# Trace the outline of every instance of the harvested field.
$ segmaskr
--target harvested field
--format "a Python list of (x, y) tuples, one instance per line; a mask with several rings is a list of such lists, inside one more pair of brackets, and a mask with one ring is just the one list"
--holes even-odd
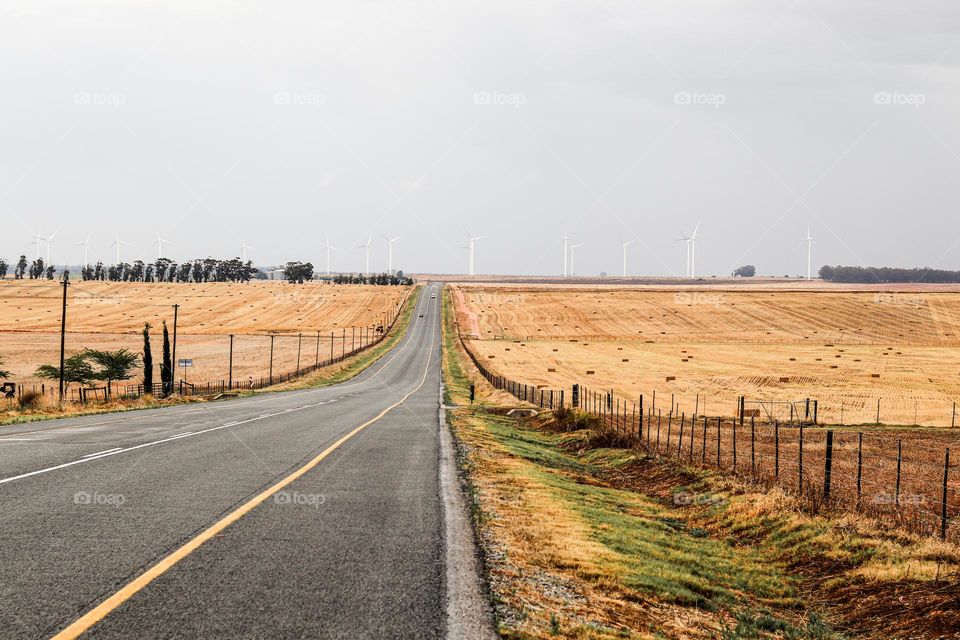
[[(313, 364), (317, 356), (317, 331), (321, 333), (319, 360), (330, 356), (332, 331), (334, 353), (359, 343), (366, 327), (366, 336), (407, 294), (410, 288), (310, 283), (298, 286), (274, 281), (241, 284), (225, 283), (182, 284), (144, 283), (75, 282), (69, 286), (67, 353), (85, 348), (142, 350), (142, 323), (151, 322), (156, 379), (158, 379), (163, 319), (172, 327), (174, 302), (179, 304), (177, 358), (192, 358), (195, 366), (186, 373), (189, 382), (226, 379), (229, 365), (229, 334), (234, 334), (234, 380), (267, 375), (270, 361), (270, 332), (278, 333), (274, 341), (274, 373), (295, 370), (299, 348), (302, 366)], [(0, 280), (0, 355), (17, 382), (29, 385), (41, 383), (31, 375), (39, 364), (55, 362), (58, 357), (61, 290), (57, 282), (21, 280)], [(304, 332), (302, 344), (297, 334)]]
[(742, 394), (765, 420), (789, 420), (790, 404), (810, 398), (818, 400), (820, 421), (839, 424), (875, 423), (879, 399), (881, 423), (949, 426), (954, 423), (954, 401), (960, 398), (960, 292), (924, 287), (911, 292), (843, 290), (834, 287), (796, 290), (697, 288), (680, 289), (460, 286), (454, 295), (461, 330), (475, 354), (491, 368), (507, 376), (536, 386), (567, 388), (576, 382), (631, 398), (657, 394), (658, 406), (670, 408), (671, 399), (678, 412), (732, 415)]

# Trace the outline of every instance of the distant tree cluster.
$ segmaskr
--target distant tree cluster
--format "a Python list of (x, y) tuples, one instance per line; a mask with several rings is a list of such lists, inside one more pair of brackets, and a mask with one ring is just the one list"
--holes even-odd
[(313, 279), (314, 273), (314, 268), (311, 262), (302, 263), (304, 262), (294, 261), (296, 262), (287, 262), (284, 268), (283, 273), (284, 279), (288, 282), (303, 284), (305, 282)]
[(361, 284), (397, 286), (398, 285), (413, 285), (413, 279), (409, 277), (405, 277), (402, 271), (397, 271), (395, 275), (391, 275), (387, 273), (373, 274), (365, 276), (362, 274), (338, 274), (332, 278), (332, 282), (336, 284)]
[(732, 277), (754, 277), (756, 274), (756, 269), (754, 265), (745, 265), (738, 268), (732, 272)]
[(819, 277), (826, 281), (844, 283), (960, 283), (960, 271), (954, 271), (924, 268), (909, 268), (834, 266), (824, 265), (818, 272)]
[(81, 273), (82, 279), (86, 281), (139, 282), (168, 282), (172, 283), (207, 282), (247, 282), (259, 273), (250, 260), (245, 262), (238, 258), (220, 260), (212, 258), (200, 259), (178, 263), (166, 258), (161, 258), (151, 264), (138, 260), (132, 263), (105, 265), (101, 262), (83, 267)]

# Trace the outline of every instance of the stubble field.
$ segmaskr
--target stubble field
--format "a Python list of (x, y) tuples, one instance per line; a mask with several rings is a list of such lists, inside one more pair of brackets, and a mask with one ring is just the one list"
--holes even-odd
[(839, 287), (805, 284), (798, 286), (784, 285), (680, 288), (457, 285), (454, 296), (460, 329), (481, 361), (505, 376), (540, 386), (565, 389), (575, 382), (633, 399), (644, 393), (649, 408), (654, 390), (665, 414), (673, 402), (677, 412), (732, 415), (742, 394), (763, 419), (789, 419), (790, 401), (797, 409), (806, 398), (818, 400), (820, 422), (851, 424), (876, 422), (878, 399), (882, 423), (951, 426), (955, 402), (960, 396), (960, 291), (942, 287)]
[[(373, 328), (408, 295), (408, 287), (363, 286), (314, 283), (291, 285), (274, 280), (245, 283), (205, 283), (195, 284), (72, 282), (68, 290), (67, 354), (87, 348), (143, 350), (141, 331), (145, 322), (150, 322), (155, 366), (155, 379), (159, 379), (162, 327), (164, 319), (172, 329), (174, 304), (179, 304), (177, 358), (193, 359), (194, 366), (186, 371), (187, 381), (215, 381), (227, 378), (229, 365), (229, 334), (234, 334), (234, 379), (240, 381), (269, 374), (271, 332), (277, 335), (274, 339), (274, 374), (296, 369), (298, 350), (302, 366), (313, 364), (317, 357), (319, 332), (319, 360), (330, 356), (331, 344), (335, 353), (373, 335)], [(59, 356), (59, 336), (62, 290), (58, 282), (22, 280), (0, 280), (0, 356), (18, 384), (40, 384), (33, 374), (38, 364), (55, 363)], [(138, 371), (130, 383), (136, 383), (142, 374)]]

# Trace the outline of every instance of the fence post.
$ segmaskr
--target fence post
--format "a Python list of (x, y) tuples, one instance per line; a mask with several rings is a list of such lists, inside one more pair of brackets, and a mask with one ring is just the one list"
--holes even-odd
[[(733, 471), (736, 472), (737, 464), (737, 422), (735, 418), (733, 422), (732, 441), (733, 446), (732, 451), (732, 455)], [(742, 420), (742, 414), (741, 417)]]
[(813, 423), (817, 425), (818, 419), (818, 400), (814, 400), (813, 403)]
[(899, 499), (901, 480), (902, 454), (902, 440), (898, 437), (897, 444), (897, 464), (896, 477), (895, 500), (895, 505), (899, 507)]
[(775, 420), (775, 478), (779, 480), (779, 453), (780, 449), (779, 445), (780, 441), (779, 434), (779, 422)]
[(616, 407), (616, 415), (614, 421), (614, 428), (618, 433), (620, 429), (619, 421), (620, 409), (620, 400), (618, 397)]
[(798, 489), (802, 497), (803, 491), (803, 426), (801, 425), (799, 429), (798, 463)]
[(671, 447), (672, 421), (672, 410), (668, 417), (668, 428), (667, 437), (666, 450), (669, 454)]
[(564, 390), (562, 389), (561, 388), (560, 393), (559, 400), (560, 408), (563, 408), (564, 404)]
[(949, 467), (950, 449), (946, 447), (942, 490), (941, 519), (941, 540), (945, 541), (946, 537), (947, 523), (947, 496), (948, 474)]
[(661, 425), (662, 411), (657, 415), (657, 426), (656, 449), (656, 455), (659, 455), (660, 433), (661, 429)]
[(951, 425), (952, 428), (956, 426), (956, 401), (954, 401), (953, 404), (952, 414)]
[(551, 410), (553, 410), (554, 404), (554, 400), (553, 395), (554, 397), (554, 392), (551, 388), (550, 393), (549, 405)]
[(753, 415), (751, 415), (751, 475), (755, 475), (756, 471), (755, 466), (755, 419)]
[(682, 452), (683, 435), (684, 429), (685, 417), (685, 413), (681, 413), (681, 422), (679, 434), (678, 439), (678, 458), (681, 456)]
[(832, 466), (833, 444), (833, 430), (828, 430), (826, 434), (825, 470), (824, 473), (824, 498), (828, 500), (830, 495)]
[(859, 505), (862, 495), (862, 451), (863, 433), (859, 431), (858, 436), (857, 472), (857, 478), (856, 482), (857, 490), (857, 500)]
[(636, 423), (637, 409), (637, 405), (633, 404), (632, 414), (630, 422), (630, 433), (631, 437), (635, 433), (639, 433), (639, 431), (635, 432), (634, 430), (634, 426)]
[(708, 427), (707, 422), (707, 418), (705, 415), (703, 418), (703, 427), (702, 450), (702, 461), (701, 459), (702, 464), (705, 464), (705, 454), (707, 435), (707, 431)]
[(692, 463), (693, 459), (695, 439), (696, 424), (695, 415), (691, 419), (691, 425), (690, 434), (691, 432), (690, 439), (691, 437), (689, 456), (689, 462)]

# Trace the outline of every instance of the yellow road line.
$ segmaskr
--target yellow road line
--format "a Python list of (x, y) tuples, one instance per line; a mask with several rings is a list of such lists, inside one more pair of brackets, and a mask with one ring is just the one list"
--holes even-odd
[(103, 619), (109, 614), (206, 542), (221, 532), (265, 501), (272, 495), (290, 484), (312, 469), (339, 447), (365, 428), (383, 418), (388, 412), (404, 403), (407, 399), (422, 388), (425, 383), (433, 356), (429, 354), (422, 378), (418, 385), (395, 403), (386, 408), (373, 418), (358, 426), (343, 436), (317, 456), (285, 478), (248, 501), (165, 557), (101, 603), (54, 636), (52, 640), (64, 640), (77, 638)]

